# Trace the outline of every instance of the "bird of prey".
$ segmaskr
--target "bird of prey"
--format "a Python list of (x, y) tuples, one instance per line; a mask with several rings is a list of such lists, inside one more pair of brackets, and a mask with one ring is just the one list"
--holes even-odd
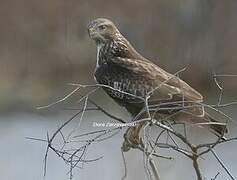
[(95, 41), (97, 48), (97, 61), (94, 75), (97, 82), (102, 85), (106, 93), (111, 97), (120, 105), (126, 108), (128, 112), (130, 112), (133, 117), (139, 119), (145, 114), (147, 114), (147, 107), (155, 119), (160, 119), (171, 118), (176, 122), (183, 122), (203, 124), (218, 136), (223, 135), (226, 130), (226, 126), (216, 121), (206, 112), (201, 104), (203, 101), (203, 96), (185, 82), (178, 77), (165, 71), (138, 53), (123, 35), (119, 31), (112, 21), (104, 18), (98, 18), (90, 22), (88, 26), (88, 32), (91, 39)]

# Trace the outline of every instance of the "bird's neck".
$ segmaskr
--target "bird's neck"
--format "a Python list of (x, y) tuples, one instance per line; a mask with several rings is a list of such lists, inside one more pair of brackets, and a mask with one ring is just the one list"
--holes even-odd
[(118, 33), (118, 35), (116, 35), (114, 40), (115, 44), (116, 44), (120, 47), (119, 51), (121, 52), (121, 55), (123, 55), (123, 58), (141, 59), (144, 59), (143, 56), (138, 53), (133, 47), (130, 43), (122, 34)]
[(109, 62), (111, 58), (117, 58), (115, 57), (126, 58), (137, 59), (141, 59), (143, 58), (132, 46), (121, 34), (120, 35), (116, 35), (113, 39), (108, 40), (105, 42), (103, 42), (97, 43), (97, 63), (96, 67), (98, 67), (103, 64), (105, 64)]

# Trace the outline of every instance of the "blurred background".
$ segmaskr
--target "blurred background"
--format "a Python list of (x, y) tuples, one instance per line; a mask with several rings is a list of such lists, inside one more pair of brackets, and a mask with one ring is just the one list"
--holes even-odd
[[(134, 46), (140, 53), (169, 72), (174, 73), (186, 66), (189, 68), (180, 76), (204, 95), (206, 101), (210, 103), (216, 103), (219, 91), (213, 79), (213, 74), (237, 74), (237, 0), (158, 0), (154, 1), (138, 0), (128, 1), (124, 0), (116, 1), (102, 0), (98, 1), (66, 0), (0, 0), (0, 6), (0, 135), (0, 139), (4, 146), (0, 151), (0, 178), (5, 180), (20, 179), (42, 179), (42, 161), (44, 154), (44, 145), (27, 141), (24, 137), (29, 136), (45, 136), (46, 132), (55, 129), (58, 124), (70, 116), (72, 112), (66, 112), (57, 107), (49, 110), (36, 110), (35, 107), (47, 104), (61, 97), (71, 91), (72, 87), (67, 86), (67, 83), (76, 83), (89, 84), (94, 83), (93, 75), (96, 59), (96, 48), (94, 43), (89, 39), (86, 28), (89, 21), (98, 17), (110, 18), (118, 27), (123, 34)], [(118, 164), (114, 162), (114, 167), (119, 166), (119, 171), (111, 167), (110, 173), (105, 174), (106, 166), (99, 166), (92, 170), (87, 170), (81, 175), (81, 179), (91, 179), (96, 168), (102, 179), (115, 179), (123, 173), (120, 159)], [(225, 89), (223, 98), (224, 102), (237, 101), (237, 77), (225, 77), (219, 79), (223, 84)], [(64, 165), (51, 165), (50, 173), (45, 179), (67, 179), (67, 172)], [(163, 178), (172, 179), (179, 171), (173, 165), (164, 165), (173, 170), (170, 176)], [(225, 109), (231, 117), (236, 118), (236, 107)], [(236, 161), (231, 155), (228, 160), (232, 163), (231, 169), (237, 168)], [(113, 141), (115, 149), (121, 144), (121, 136), (115, 141)], [(225, 150), (231, 153), (237, 148), (236, 144)], [(117, 156), (113, 150), (111, 155), (105, 163), (111, 163), (111, 157)], [(108, 104), (102, 96), (97, 98), (101, 103)], [(215, 168), (209, 176), (214, 177)], [(26, 172), (30, 165), (32, 172)], [(58, 162), (56, 157), (51, 162)]]

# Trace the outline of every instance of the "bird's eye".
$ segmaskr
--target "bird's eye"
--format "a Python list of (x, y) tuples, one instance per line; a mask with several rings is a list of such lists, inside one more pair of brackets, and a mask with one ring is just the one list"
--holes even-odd
[(105, 30), (106, 28), (106, 26), (105, 25), (102, 25), (98, 26), (98, 29), (101, 30)]

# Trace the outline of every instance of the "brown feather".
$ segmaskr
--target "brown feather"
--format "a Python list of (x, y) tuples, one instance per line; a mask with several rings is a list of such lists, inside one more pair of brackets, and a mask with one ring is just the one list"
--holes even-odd
[[(104, 89), (108, 95), (112, 97), (116, 102), (127, 109), (134, 117), (144, 109), (144, 101), (141, 99), (150, 94), (149, 105), (154, 106), (157, 112), (164, 115), (170, 115), (174, 114), (174, 121), (185, 121), (191, 123), (200, 122), (215, 121), (211, 118), (207, 118), (208, 116), (203, 107), (198, 106), (203, 100), (202, 95), (177, 76), (171, 74), (162, 69), (155, 64), (140, 55), (132, 46), (121, 34), (113, 23), (106, 19), (100, 18), (91, 22), (88, 27), (88, 31), (92, 39), (94, 39), (98, 47), (97, 58), (98, 65), (95, 71), (95, 77), (98, 83), (109, 86), (112, 88), (104, 87)], [(213, 125), (210, 128), (218, 134), (220, 134), (220, 129), (224, 129), (219, 126)], [(100, 28), (102, 24), (105, 29)], [(189, 106), (191, 108), (185, 108), (185, 106)], [(156, 118), (160, 118), (158, 114)]]

